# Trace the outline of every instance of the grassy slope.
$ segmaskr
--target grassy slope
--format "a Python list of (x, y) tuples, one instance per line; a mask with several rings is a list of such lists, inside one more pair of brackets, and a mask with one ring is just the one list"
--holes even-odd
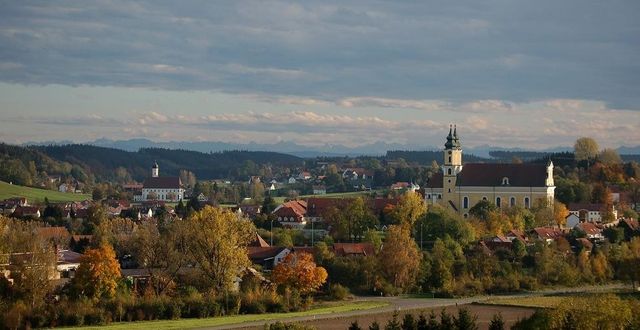
[(43, 202), (46, 196), (51, 202), (79, 201), (91, 199), (91, 196), (87, 194), (63, 193), (56, 191), (33, 188), (23, 186), (15, 185), (0, 181), (0, 200), (1, 200), (13, 197), (26, 197), (30, 203), (37, 202)]
[(258, 321), (270, 321), (303, 316), (308, 316), (370, 309), (382, 307), (389, 304), (386, 302), (377, 302), (365, 301), (363, 302), (350, 302), (332, 306), (314, 308), (308, 311), (285, 313), (256, 314), (240, 315), (199, 319), (162, 320), (158, 321), (123, 322), (106, 326), (81, 327), (61, 328), (62, 329), (94, 329), (99, 330), (130, 329), (158, 329), (162, 330), (177, 329), (183, 329), (209, 327)]

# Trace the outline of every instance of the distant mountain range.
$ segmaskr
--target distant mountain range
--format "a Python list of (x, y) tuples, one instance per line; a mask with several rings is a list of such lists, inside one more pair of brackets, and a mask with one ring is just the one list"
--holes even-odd
[[(350, 147), (342, 145), (326, 144), (319, 146), (308, 146), (289, 141), (283, 141), (273, 144), (267, 144), (252, 142), (244, 144), (240, 143), (214, 142), (191, 142), (181, 141), (157, 142), (142, 138), (123, 140), (103, 139), (83, 143), (90, 145), (117, 149), (134, 152), (144, 148), (154, 148), (181, 149), (206, 153), (230, 150), (261, 151), (267, 151), (285, 153), (304, 158), (323, 156), (359, 156), (363, 155), (380, 156), (391, 150), (428, 150), (437, 151), (441, 150), (442, 146), (427, 146), (415, 144), (406, 144), (388, 143), (380, 141), (375, 143), (354, 147)], [(487, 145), (483, 145), (472, 148), (466, 148), (465, 152), (481, 157), (490, 158), (490, 151), (525, 151), (548, 152), (557, 152), (572, 151), (573, 147), (557, 147), (538, 150), (519, 148), (505, 148)], [(640, 145), (633, 147), (622, 146), (616, 150), (622, 155), (640, 155)], [(25, 143), (25, 145), (64, 145), (74, 143), (73, 141), (58, 141), (32, 142)]]

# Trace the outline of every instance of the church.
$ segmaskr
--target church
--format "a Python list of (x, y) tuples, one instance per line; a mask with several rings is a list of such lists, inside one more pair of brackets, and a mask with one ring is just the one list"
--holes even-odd
[(528, 209), (539, 199), (553, 204), (555, 187), (553, 177), (553, 164), (550, 160), (547, 165), (540, 164), (473, 163), (462, 164), (462, 147), (457, 132), (457, 127), (450, 127), (444, 151), (444, 161), (440, 172), (433, 174), (424, 190), (427, 204), (439, 204), (453, 210), (466, 218), (469, 214), (469, 210), (481, 200), (487, 200), (500, 207), (520, 206)]
[(149, 177), (143, 182), (142, 194), (140, 197), (140, 201), (147, 201), (154, 200), (172, 202), (183, 200), (185, 190), (182, 185), (181, 181), (179, 177), (159, 177), (159, 167), (157, 163), (154, 163), (151, 173), (151, 177)]

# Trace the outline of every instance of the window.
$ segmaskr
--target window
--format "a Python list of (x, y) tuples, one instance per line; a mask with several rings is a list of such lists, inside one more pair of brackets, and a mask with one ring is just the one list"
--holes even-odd
[(431, 199), (431, 194), (428, 194), (427, 197), (427, 199)]
[(463, 199), (463, 208), (466, 209), (467, 209), (469, 204), (469, 200), (467, 196), (466, 195)]
[(450, 169), (449, 167), (447, 171), (449, 176), (450, 174), (451, 176), (452, 172), (451, 167)]
[(448, 162), (451, 163), (452, 162), (452, 158), (450, 155), (448, 158)]
[(501, 197), (496, 197), (496, 205), (497, 207), (501, 207)]
[(507, 177), (503, 177), (502, 181), (502, 185), (509, 185), (509, 178)]
[(451, 181), (452, 180), (448, 179), (448, 183), (451, 183)]
[(451, 193), (451, 189), (449, 187), (448, 192), (449, 193)]
[(525, 197), (524, 200), (525, 208), (530, 208), (530, 201), (529, 197)]
[(516, 201), (515, 197), (511, 197), (510, 200), (510, 206), (513, 207), (516, 205)]
[(467, 218), (468, 216), (467, 212), (466, 214), (465, 212), (463, 215), (464, 218)]
[(482, 199), (483, 201), (487, 201), (487, 197), (485, 196), (483, 196)]
[(442, 195), (440, 194), (438, 194), (438, 199), (442, 199)]

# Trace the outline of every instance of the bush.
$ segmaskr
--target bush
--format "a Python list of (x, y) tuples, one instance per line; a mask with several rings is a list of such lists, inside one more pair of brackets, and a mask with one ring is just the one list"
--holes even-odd
[(330, 286), (330, 297), (335, 300), (344, 300), (350, 297), (351, 297), (351, 295), (348, 288), (345, 287), (339, 284), (333, 284), (331, 285)]

